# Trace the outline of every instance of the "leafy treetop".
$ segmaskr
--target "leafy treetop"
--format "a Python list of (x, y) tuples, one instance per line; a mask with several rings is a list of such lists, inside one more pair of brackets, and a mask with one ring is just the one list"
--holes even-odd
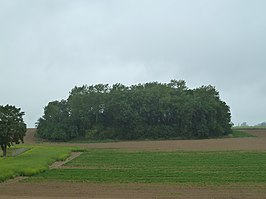
[(9, 147), (14, 144), (18, 144), (23, 141), (23, 137), (25, 136), (26, 130), (26, 125), (23, 120), (24, 111), (23, 113), (20, 108), (16, 108), (15, 106), (7, 105), (5, 106), (0, 106), (0, 145), (3, 152), (3, 156), (6, 156), (6, 151), (7, 147)]

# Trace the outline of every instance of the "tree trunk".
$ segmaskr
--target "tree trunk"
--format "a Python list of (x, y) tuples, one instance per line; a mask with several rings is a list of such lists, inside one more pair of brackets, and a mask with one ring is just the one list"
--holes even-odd
[(3, 157), (6, 157), (7, 149), (7, 145), (6, 144), (2, 144), (1, 147), (1, 148), (3, 152)]

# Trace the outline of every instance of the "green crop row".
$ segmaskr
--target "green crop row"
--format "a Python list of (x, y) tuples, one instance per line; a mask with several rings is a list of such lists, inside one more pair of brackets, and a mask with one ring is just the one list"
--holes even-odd
[(235, 138), (250, 137), (257, 137), (254, 135), (252, 135), (244, 131), (240, 130), (234, 130), (233, 128), (232, 132), (232, 136)]
[(67, 158), (72, 150), (76, 149), (72, 147), (68, 147), (42, 146), (24, 146), (26, 145), (22, 146), (25, 148), (29, 148), (29, 150), (15, 157), (12, 157), (0, 158), (0, 182), (4, 181), (10, 178), (13, 178), (17, 176), (31, 176), (44, 171), (47, 170), (50, 164), (57, 160), (63, 160)]
[(39, 174), (30, 180), (36, 181), (49, 180), (62, 181), (101, 182), (124, 183), (170, 183), (193, 184), (219, 184), (242, 183), (266, 183), (266, 153), (262, 152), (126, 152), (114, 150), (88, 150), (80, 156), (67, 164), (65, 168), (52, 170)]

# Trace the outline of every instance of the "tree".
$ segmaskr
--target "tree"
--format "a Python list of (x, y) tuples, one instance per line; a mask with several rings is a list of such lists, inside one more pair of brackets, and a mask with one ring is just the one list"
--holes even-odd
[(44, 109), (45, 115), (38, 120), (37, 125), (37, 131), (39, 136), (45, 139), (48, 139), (56, 141), (58, 140), (61, 141), (66, 141), (74, 137), (77, 137), (77, 129), (71, 124), (68, 107), (67, 108), (67, 103), (64, 99), (60, 101), (55, 101), (49, 102), (47, 106)]
[(15, 144), (19, 144), (21, 141), (23, 144), (23, 137), (25, 136), (26, 132), (26, 125), (23, 120), (23, 118), (24, 112), (21, 112), (21, 109), (14, 106), (8, 105), (4, 106), (0, 106), (0, 145), (3, 152), (3, 156), (5, 157), (6, 156), (7, 148)]
[(266, 122), (261, 122), (263, 123), (260, 123), (254, 126), (262, 127), (265, 127), (266, 126)]
[(243, 124), (242, 122), (240, 126), (242, 127), (246, 127), (250, 126), (246, 123), (248, 122), (243, 122)]
[(69, 109), (70, 117), (73, 124), (77, 129), (80, 137), (84, 137), (87, 131), (93, 129), (101, 123), (103, 122), (103, 116), (105, 112), (106, 106), (106, 102), (107, 93), (109, 93), (109, 89), (108, 84), (98, 84), (96, 85), (88, 86), (84, 85), (81, 87), (75, 87), (70, 93), (70, 95), (67, 101), (67, 105)]
[(49, 103), (44, 112), (44, 116), (40, 118), (38, 123), (37, 132), (40, 137), (52, 140), (68, 140), (76, 137), (94, 139), (124, 139), (128, 140), (133, 139), (188, 138), (201, 138), (218, 137), (230, 134), (232, 126), (230, 108), (225, 102), (221, 101), (218, 91), (212, 85), (204, 86), (194, 89), (189, 89), (184, 80), (171, 80), (170, 84), (165, 83), (153, 82), (128, 86), (123, 85), (118, 83), (112, 86), (105, 84), (98, 84), (89, 86), (85, 85), (73, 88), (67, 100)]

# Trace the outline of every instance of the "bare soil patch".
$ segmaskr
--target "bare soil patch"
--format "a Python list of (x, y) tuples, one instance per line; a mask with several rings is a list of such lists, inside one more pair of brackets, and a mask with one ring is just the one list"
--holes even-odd
[(259, 199), (266, 198), (266, 186), (225, 186), (217, 187), (207, 186), (209, 187), (201, 186), (164, 185), (154, 184), (99, 184), (59, 182), (52, 182), (50, 183), (20, 183), (9, 185), (0, 185), (1, 194), (0, 199), (21, 198), (32, 199), (34, 198), (39, 199), (66, 198), (70, 199), (79, 198), (81, 199), (86, 198), (156, 198), (171, 198), (188, 199), (186, 198), (194, 199), (198, 198), (211, 199), (225, 199), (229, 198), (240, 199)]
[(230, 151), (234, 150), (251, 151), (266, 151), (266, 129), (260, 129), (258, 130), (247, 130), (245, 131), (258, 137), (236, 138), (221, 138), (213, 139), (191, 140), (173, 140), (151, 141), (124, 141), (105, 143), (57, 143), (61, 145), (79, 146), (85, 148), (91, 148), (120, 149), (132, 151), (140, 151), (144, 150), (149, 151), (174, 151), (178, 150), (189, 151)]
[(32, 144), (36, 143), (35, 132), (36, 134), (36, 128), (28, 128), (26, 134), (24, 138), (24, 143), (28, 144)]
[[(236, 138), (221, 138), (213, 139), (191, 140), (169, 140), (147, 141), (124, 141), (104, 143), (42, 143), (48, 145), (60, 145), (75, 146), (79, 146), (83, 148), (112, 149), (120, 149), (132, 151), (168, 151), (184, 150), (185, 151), (230, 151), (234, 150), (253, 151), (266, 151), (266, 129), (247, 129), (245, 131), (258, 137)], [(27, 133), (25, 137), (25, 143), (32, 144), (36, 142), (36, 138), (34, 136), (36, 129), (28, 129)]]

